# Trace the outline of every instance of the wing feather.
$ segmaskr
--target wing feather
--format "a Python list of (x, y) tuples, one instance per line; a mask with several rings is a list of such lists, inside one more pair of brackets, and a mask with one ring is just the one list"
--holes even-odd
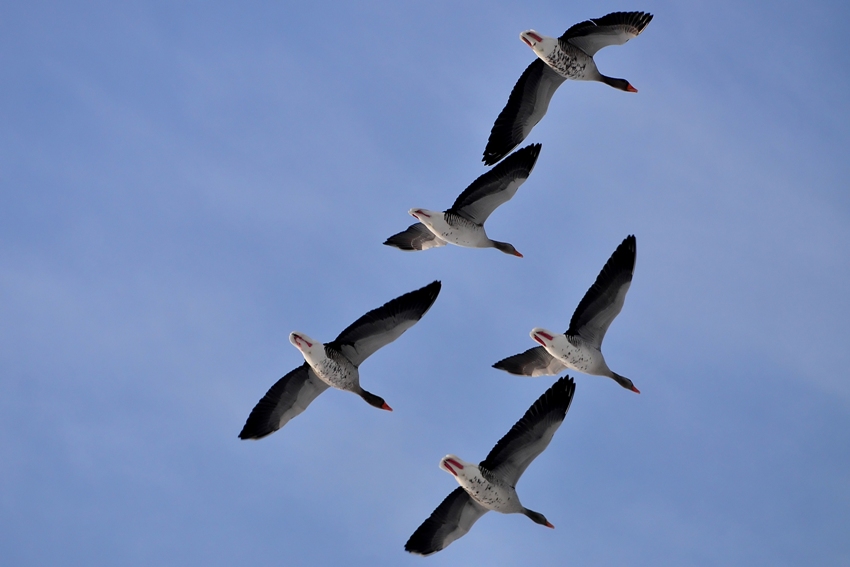
[(398, 297), (367, 313), (343, 330), (335, 340), (327, 345), (343, 353), (355, 366), (359, 366), (363, 361), (380, 348), (393, 341), (421, 319), (435, 301), (441, 289), (441, 281), (435, 281), (426, 286)]
[(542, 347), (533, 347), (525, 352), (503, 359), (494, 364), (493, 367), (517, 375), (536, 377), (544, 375), (556, 375), (567, 367)]
[(472, 526), (487, 510), (472, 499), (462, 487), (458, 487), (446, 497), (443, 501), (434, 511), (429, 518), (424, 521), (411, 536), (405, 545), (405, 550), (411, 553), (427, 556), (443, 549), (467, 533)]
[(384, 245), (392, 246), (407, 251), (425, 250), (446, 245), (446, 241), (438, 237), (433, 233), (422, 223), (415, 223), (407, 229), (388, 238), (384, 243)]
[(529, 464), (546, 448), (565, 417), (573, 398), (575, 383), (572, 378), (565, 376), (554, 383), (527, 411), (524, 415), (494, 447), (480, 466), (502, 478), (514, 486)]
[(320, 380), (306, 362), (284, 376), (274, 384), (252, 410), (239, 436), (242, 439), (259, 439), (268, 435), (283, 427), (288, 421), (305, 410), (308, 405), (320, 394), (327, 389), (328, 385)]
[(474, 181), (461, 193), (447, 212), (456, 213), (480, 225), (484, 223), (496, 208), (511, 199), (519, 188), (529, 176), (537, 160), (541, 148), (541, 144), (532, 144), (514, 153), (489, 171), (479, 177)]
[(483, 161), (486, 165), (493, 165), (509, 153), (526, 138), (533, 128), (546, 113), (553, 94), (566, 79), (555, 71), (539, 58), (535, 59), (522, 74), (512, 90), (507, 103), (497, 118), (493, 126), (484, 152)]
[(580, 336), (594, 346), (600, 348), (606, 332), (611, 323), (620, 312), (632, 280), (636, 258), (636, 238), (630, 234), (618, 247), (606, 263), (594, 283), (586, 293), (573, 314), (567, 334)]
[(558, 39), (562, 42), (567, 42), (581, 49), (591, 57), (602, 48), (611, 45), (621, 45), (640, 34), (653, 18), (652, 14), (641, 12), (614, 12), (600, 18), (592, 19), (576, 24), (570, 28)]

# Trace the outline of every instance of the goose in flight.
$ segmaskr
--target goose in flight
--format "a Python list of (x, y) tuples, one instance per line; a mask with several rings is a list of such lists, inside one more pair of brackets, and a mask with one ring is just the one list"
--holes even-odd
[(420, 209), (410, 209), (409, 213), (419, 221), (404, 231), (388, 238), (383, 244), (408, 251), (421, 250), (442, 246), (449, 243), (464, 247), (479, 248), (493, 247), (507, 254), (522, 257), (512, 244), (489, 239), (483, 225), (496, 208), (511, 199), (530, 174), (542, 149), (540, 144), (532, 144), (514, 153), (497, 166), (479, 177), (460, 194), (451, 208), (443, 212)]
[(242, 439), (259, 439), (276, 431), (301, 412), (320, 394), (330, 386), (338, 389), (352, 392), (362, 397), (369, 404), (380, 409), (392, 411), (389, 405), (380, 397), (361, 388), (359, 378), (359, 365), (377, 350), (393, 341), (421, 319), (435, 301), (441, 289), (441, 281), (435, 281), (419, 289), (405, 294), (365, 314), (341, 332), (333, 342), (323, 344), (301, 332), (290, 333), (290, 341), (303, 355), (305, 363), (288, 373), (274, 384), (252, 410), (239, 436)]
[(453, 491), (415, 531), (405, 545), (405, 550), (414, 554), (429, 555), (443, 549), (466, 533), (483, 514), (491, 510), (503, 513), (522, 513), (537, 523), (550, 528), (554, 527), (541, 513), (528, 509), (521, 504), (515, 488), (517, 482), (530, 463), (545, 450), (564, 419), (572, 400), (575, 388), (574, 380), (566, 376), (556, 381), (527, 411), (524, 415), (495, 446), (486, 458), (477, 465), (465, 461), (454, 455), (448, 455), (441, 460), (440, 468), (454, 476), (460, 486)]
[(600, 18), (587, 20), (571, 27), (559, 38), (543, 36), (531, 29), (520, 34), (521, 40), (533, 49), (538, 58), (526, 68), (511, 92), (507, 103), (494, 124), (484, 153), (483, 162), (488, 165), (495, 164), (526, 138), (532, 129), (545, 115), (554, 92), (566, 79), (600, 81), (618, 89), (629, 92), (638, 92), (626, 79), (607, 77), (599, 72), (593, 58), (596, 52), (609, 45), (620, 45), (639, 35), (653, 18), (651, 14), (640, 12), (615, 12)]
[(631, 380), (610, 370), (601, 352), (601, 345), (608, 327), (621, 310), (633, 276), (636, 258), (636, 238), (631, 234), (622, 242), (611, 256), (599, 274), (595, 282), (586, 293), (573, 314), (569, 329), (564, 333), (558, 333), (542, 328), (534, 328), (530, 334), (531, 338), (542, 345), (499, 361), (492, 366), (513, 374), (529, 376), (554, 375), (568, 368), (588, 374), (610, 377), (624, 388), (640, 393)]

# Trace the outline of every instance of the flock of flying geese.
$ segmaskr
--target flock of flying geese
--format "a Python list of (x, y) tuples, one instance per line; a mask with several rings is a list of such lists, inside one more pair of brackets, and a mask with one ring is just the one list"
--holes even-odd
[[(408, 212), (419, 221), (383, 243), (404, 250), (424, 250), (450, 244), (474, 248), (495, 248), (508, 254), (523, 257), (511, 244), (490, 239), (482, 225), (497, 207), (511, 199), (532, 172), (542, 145), (530, 144), (499, 162), (527, 137), (546, 112), (554, 91), (567, 79), (598, 81), (628, 92), (638, 92), (628, 81), (601, 75), (592, 56), (603, 47), (622, 44), (639, 35), (654, 16), (643, 12), (617, 12), (576, 24), (558, 38), (543, 36), (530, 29), (519, 36), (538, 56), (521, 75), (493, 127), (483, 157), (484, 164), (497, 165), (477, 179), (461, 193), (450, 208), (442, 212), (416, 208)], [(545, 449), (568, 412), (575, 389), (574, 379), (564, 375), (545, 392), (478, 465), (449, 454), (440, 461), (440, 468), (453, 475), (459, 485), (414, 532), (405, 545), (405, 551), (423, 555), (435, 553), (467, 533), (476, 520), (488, 511), (524, 514), (538, 524), (553, 527), (543, 515), (522, 506), (514, 486), (529, 464)], [(306, 361), (276, 382), (253, 408), (239, 436), (243, 439), (260, 439), (280, 429), (329, 387), (355, 393), (376, 408), (392, 411), (383, 398), (361, 388), (359, 366), (377, 350), (393, 341), (422, 318), (436, 300), (442, 285), (436, 281), (396, 298), (367, 313), (343, 330), (334, 341), (324, 344), (301, 332), (291, 332), (289, 339)], [(621, 310), (636, 266), (636, 238), (631, 234), (618, 246), (576, 308), (565, 334), (535, 327), (529, 336), (541, 345), (494, 363), (495, 368), (523, 376), (555, 375), (566, 369), (612, 378), (624, 388), (640, 393), (631, 381), (609, 369), (600, 348), (608, 327)]]

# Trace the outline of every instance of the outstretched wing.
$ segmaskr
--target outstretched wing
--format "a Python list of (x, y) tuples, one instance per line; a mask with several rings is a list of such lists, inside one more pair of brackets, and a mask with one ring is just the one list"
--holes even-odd
[(446, 245), (446, 241), (438, 237), (433, 233), (422, 223), (415, 223), (406, 230), (390, 237), (382, 244), (408, 251), (425, 250)]
[(441, 281), (435, 281), (426, 286), (398, 297), (364, 315), (345, 329), (329, 346), (342, 352), (355, 366), (359, 366), (363, 361), (380, 348), (393, 341), (421, 319), (435, 301), (441, 289)]
[(600, 348), (606, 332), (611, 323), (620, 312), (632, 280), (636, 258), (636, 238), (630, 234), (618, 247), (609, 259), (599, 274), (595, 282), (586, 293), (573, 314), (567, 334), (578, 335), (597, 348)]
[(653, 18), (652, 14), (641, 12), (615, 12), (600, 18), (592, 19), (576, 24), (570, 28), (560, 37), (558, 41), (567, 42), (580, 49), (592, 57), (598, 51), (604, 47), (611, 45), (621, 45), (633, 38), (638, 36)]
[(480, 225), (484, 223), (489, 216), (497, 207), (511, 199), (530, 174), (537, 160), (541, 148), (541, 144), (532, 144), (514, 153), (498, 165), (476, 179), (461, 193), (448, 211), (458, 214)]
[(494, 123), (483, 156), (483, 162), (487, 165), (493, 165), (509, 153), (526, 138), (532, 129), (546, 113), (553, 94), (566, 79), (555, 71), (539, 58), (535, 59), (522, 74), (510, 94), (508, 102)]
[(429, 518), (424, 521), (411, 536), (404, 546), (405, 550), (411, 553), (427, 556), (443, 549), (467, 533), (474, 523), (488, 510), (473, 500), (462, 487), (458, 487), (446, 497), (443, 501), (434, 511)]
[(240, 439), (259, 439), (268, 435), (283, 427), (288, 421), (305, 410), (308, 405), (320, 394), (327, 389), (328, 385), (320, 380), (306, 362), (302, 365), (293, 370), (276, 382), (256, 405), (251, 412), (239, 435)]
[(493, 367), (517, 375), (536, 377), (546, 375), (555, 375), (568, 367), (566, 366), (542, 347), (533, 347), (525, 352), (503, 359), (494, 364)]
[(494, 447), (480, 466), (492, 472), (512, 485), (516, 483), (527, 467), (548, 445), (556, 431), (564, 419), (573, 398), (575, 384), (572, 378), (565, 376), (554, 383), (529, 409), (524, 415)]

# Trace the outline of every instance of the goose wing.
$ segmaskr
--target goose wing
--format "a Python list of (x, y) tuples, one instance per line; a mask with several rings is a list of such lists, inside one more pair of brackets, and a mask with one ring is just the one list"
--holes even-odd
[(422, 223), (415, 223), (406, 230), (389, 237), (384, 243), (384, 245), (392, 246), (406, 251), (425, 250), (446, 245), (446, 241), (440, 238), (433, 233)]
[(501, 360), (493, 365), (494, 368), (506, 371), (512, 374), (535, 377), (545, 375), (555, 375), (568, 367), (550, 354), (542, 347), (534, 347), (524, 352)]
[(562, 42), (567, 42), (580, 49), (592, 57), (597, 52), (604, 47), (611, 45), (621, 45), (640, 34), (652, 19), (652, 14), (641, 12), (614, 12), (600, 18), (592, 19), (576, 24), (570, 28), (558, 39)]
[(532, 129), (546, 113), (553, 94), (566, 79), (555, 71), (539, 58), (535, 59), (522, 74), (510, 94), (508, 102), (497, 118), (492, 128), (483, 156), (483, 162), (487, 165), (493, 165), (509, 153), (526, 138)]
[(407, 293), (388, 302), (380, 307), (368, 312), (341, 332), (339, 336), (329, 345), (343, 353), (355, 366), (359, 366), (363, 361), (380, 348), (393, 341), (421, 319), (435, 301), (441, 289), (441, 281), (435, 281), (420, 289)]
[(572, 378), (565, 376), (554, 383), (527, 411), (524, 415), (494, 447), (480, 466), (499, 476), (514, 486), (529, 464), (544, 451), (564, 419), (573, 398), (575, 384)]
[(259, 439), (268, 435), (283, 427), (288, 421), (302, 412), (315, 398), (329, 387), (317, 377), (306, 362), (284, 376), (274, 384), (252, 410), (239, 436), (242, 439)]
[(456, 213), (480, 225), (484, 223), (489, 216), (497, 207), (511, 199), (519, 188), (527, 179), (537, 160), (541, 148), (541, 144), (532, 144), (514, 153), (489, 171), (479, 177), (468, 186), (458, 197), (448, 212)]
[(462, 487), (458, 487), (446, 497), (443, 501), (434, 511), (429, 518), (424, 521), (411, 536), (404, 546), (405, 550), (411, 553), (427, 556), (443, 549), (451, 543), (466, 534), (475, 522), (488, 510), (473, 500)]
[(608, 327), (621, 310), (633, 276), (636, 258), (636, 238), (630, 234), (618, 247), (602, 269), (594, 283), (586, 293), (573, 314), (567, 334), (580, 336), (596, 348), (600, 348)]

